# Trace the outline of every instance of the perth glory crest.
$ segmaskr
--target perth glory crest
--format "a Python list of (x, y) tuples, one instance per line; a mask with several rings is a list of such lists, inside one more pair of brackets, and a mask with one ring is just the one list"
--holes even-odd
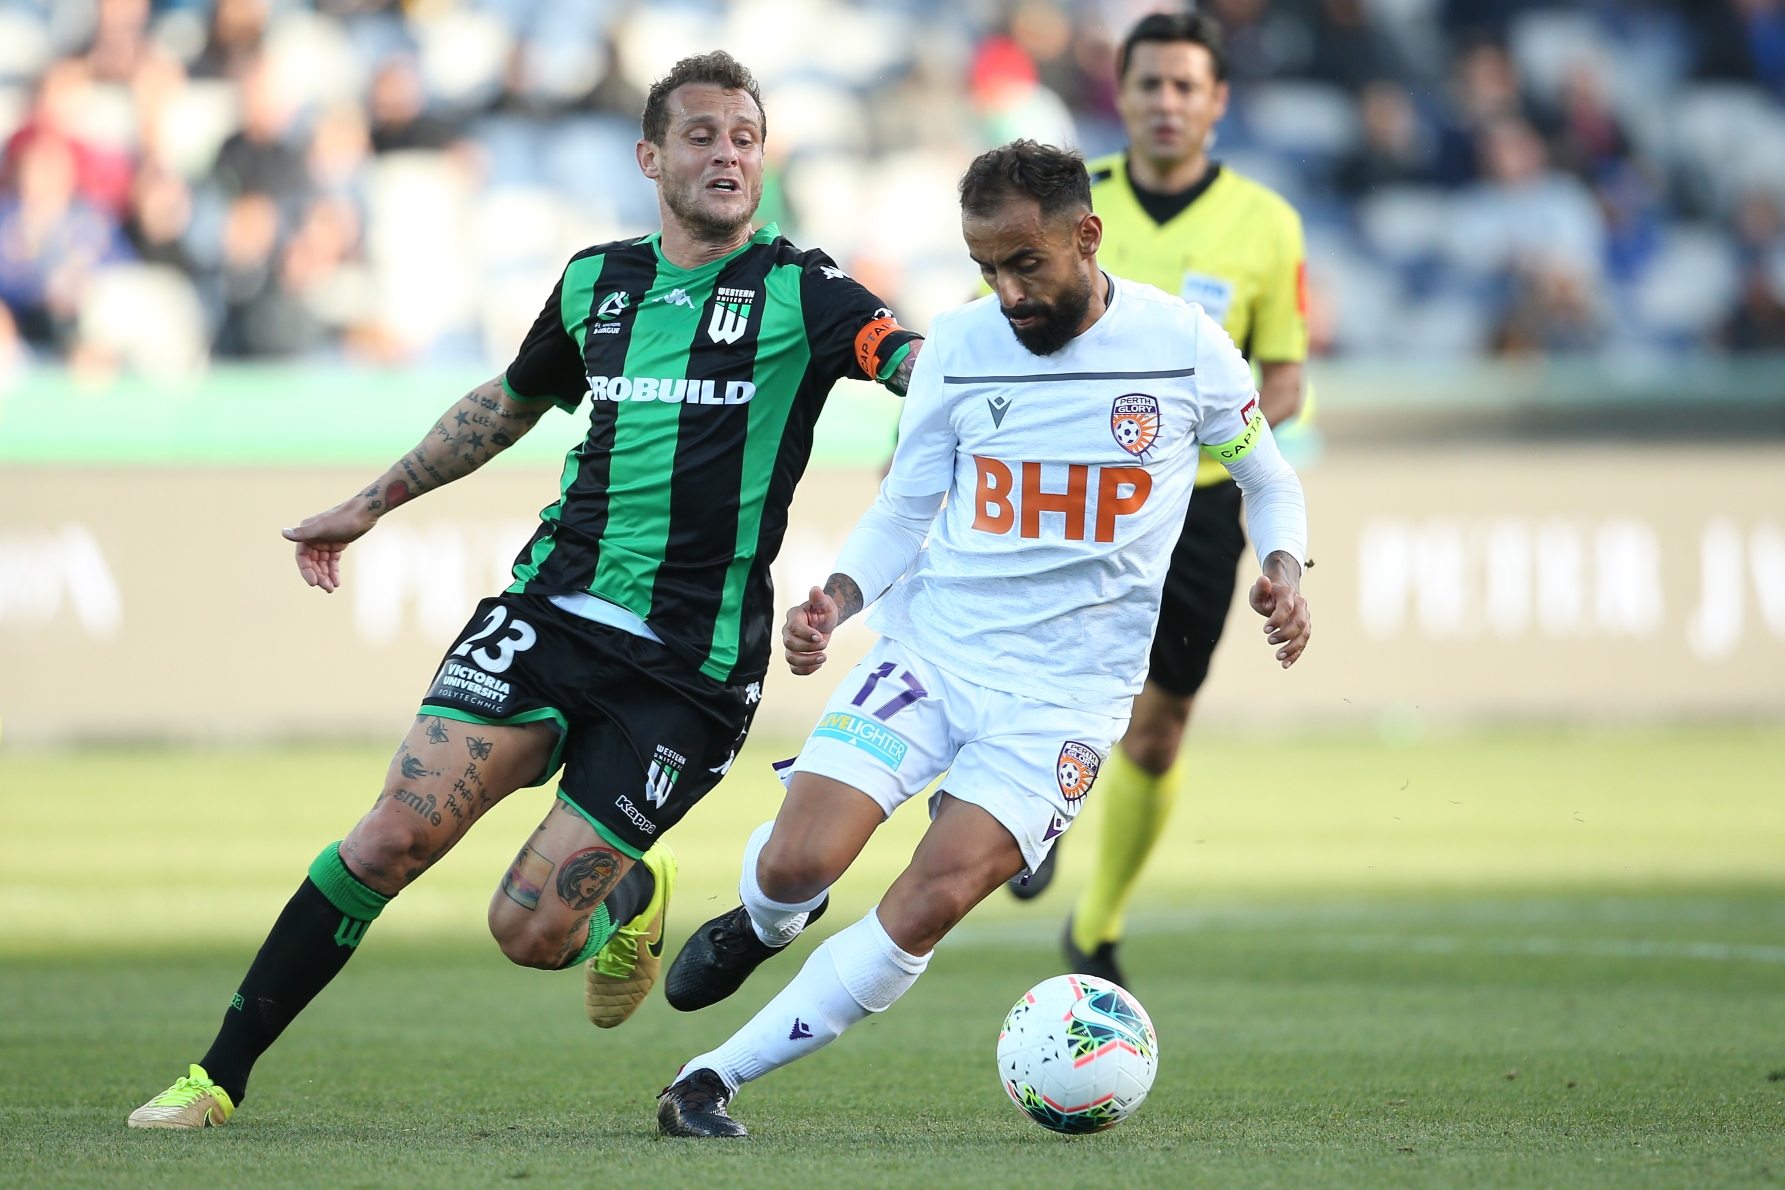
[(1111, 429), (1116, 442), (1128, 453), (1141, 459), (1158, 438), (1160, 426), (1160, 410), (1157, 398), (1142, 394), (1129, 394), (1114, 399), (1111, 414)]
[(1057, 764), (1057, 778), (1062, 794), (1068, 802), (1077, 802), (1089, 793), (1098, 774), (1101, 762), (1100, 754), (1089, 745), (1076, 741), (1067, 741), (1062, 747)]

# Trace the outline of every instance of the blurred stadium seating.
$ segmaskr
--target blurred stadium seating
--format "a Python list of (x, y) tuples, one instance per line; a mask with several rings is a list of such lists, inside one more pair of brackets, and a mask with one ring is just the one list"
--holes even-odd
[[(836, 255), (920, 325), (968, 291), (973, 274), (958, 241), (951, 182), (974, 151), (1020, 134), (1114, 149), (1113, 41), (1151, 5), (1124, 0), (949, 3), (934, 0), (123, 0), (0, 0), (0, 373), (65, 359), (79, 376), (192, 374), (210, 357), (500, 365), (575, 248), (655, 226), (655, 198), (632, 158), (644, 86), (678, 56), (722, 44), (757, 71), (768, 101), (772, 171), (763, 216)], [(1492, 354), (1618, 357), (1785, 350), (1785, 11), (1769, 0), (1209, 0), (1229, 31), (1236, 96), (1215, 156), (1285, 192), (1308, 222), (1316, 352), (1338, 356), (1464, 359)]]

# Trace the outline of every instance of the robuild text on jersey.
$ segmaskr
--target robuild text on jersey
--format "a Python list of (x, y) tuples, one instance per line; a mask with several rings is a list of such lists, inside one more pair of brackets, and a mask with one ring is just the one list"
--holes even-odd
[(750, 403), (755, 394), (757, 385), (747, 380), (728, 380), (611, 376), (589, 376), (589, 399), (612, 401), (654, 401), (708, 405), (738, 405)]

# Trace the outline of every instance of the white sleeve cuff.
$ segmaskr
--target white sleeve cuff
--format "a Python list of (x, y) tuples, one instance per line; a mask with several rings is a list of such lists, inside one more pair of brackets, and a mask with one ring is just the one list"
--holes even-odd
[(906, 496), (889, 493), (883, 486), (873, 506), (863, 515), (845, 543), (832, 570), (852, 578), (862, 593), (864, 607), (873, 603), (913, 566), (946, 493), (940, 492), (923, 496)]
[(1294, 558), (1298, 564), (1305, 565), (1308, 545), (1308, 529), (1304, 494), (1299, 478), (1281, 454), (1268, 428), (1244, 456), (1225, 465), (1244, 493), (1247, 528), (1260, 564), (1272, 553), (1281, 550)]

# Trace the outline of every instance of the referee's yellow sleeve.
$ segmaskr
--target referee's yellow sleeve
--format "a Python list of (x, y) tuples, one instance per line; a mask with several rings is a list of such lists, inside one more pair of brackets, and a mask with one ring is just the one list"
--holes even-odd
[(1299, 362), (1306, 358), (1308, 346), (1304, 236), (1299, 215), (1286, 203), (1280, 203), (1277, 213), (1277, 227), (1268, 269), (1255, 308), (1250, 340), (1250, 356), (1261, 362)]

